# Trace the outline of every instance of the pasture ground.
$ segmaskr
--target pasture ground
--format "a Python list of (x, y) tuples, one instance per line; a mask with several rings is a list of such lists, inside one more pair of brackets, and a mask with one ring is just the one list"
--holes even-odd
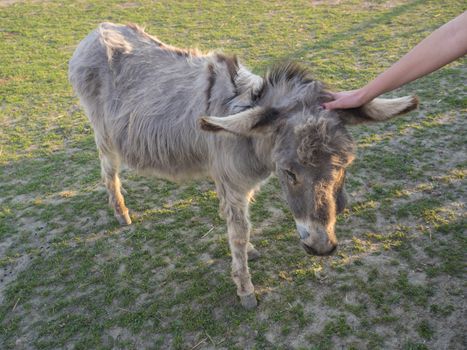
[(230, 259), (224, 223), (217, 215), (217, 199), (209, 180), (178, 185), (125, 172), (122, 177), (134, 225), (120, 228), (108, 207), (92, 131), (67, 81), (67, 63), (77, 43), (101, 21), (133, 22), (146, 26), (147, 31), (174, 45), (204, 49), (219, 48), (239, 55), (242, 61), (259, 74), (278, 59), (291, 58), (309, 66), (317, 77), (339, 90), (358, 87), (377, 75), (434, 29), (465, 10), (465, 1), (257, 1), (89, 1), (0, 1), (0, 349), (450, 349), (466, 348), (465, 247), (467, 60), (463, 59), (392, 94), (417, 94), (423, 102), (419, 110), (390, 123), (353, 128), (352, 132), (358, 144), (358, 158), (348, 172), (347, 189), (352, 201), (336, 225), (340, 246), (336, 256), (326, 258), (310, 257), (300, 248), (293, 222), (274, 179), (264, 186), (252, 208), (253, 240), (263, 258), (250, 264), (260, 306), (255, 311), (241, 309), (230, 276)]

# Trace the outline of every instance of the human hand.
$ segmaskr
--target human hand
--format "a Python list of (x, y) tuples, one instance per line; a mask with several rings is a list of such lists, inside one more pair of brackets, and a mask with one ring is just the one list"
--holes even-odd
[(355, 108), (359, 107), (368, 102), (362, 89), (356, 89), (358, 90), (347, 91), (334, 93), (330, 93), (330, 94), (334, 101), (328, 102), (323, 104), (324, 108), (329, 110), (336, 109), (340, 109)]

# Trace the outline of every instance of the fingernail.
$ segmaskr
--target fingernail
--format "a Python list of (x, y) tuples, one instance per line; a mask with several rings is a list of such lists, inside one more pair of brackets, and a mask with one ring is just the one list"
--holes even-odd
[(326, 108), (327, 107), (323, 104), (320, 104), (320, 107), (325, 110)]

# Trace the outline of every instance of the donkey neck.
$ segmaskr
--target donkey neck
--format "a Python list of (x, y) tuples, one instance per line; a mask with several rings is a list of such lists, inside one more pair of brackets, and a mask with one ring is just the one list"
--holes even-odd
[(273, 160), (273, 152), (275, 141), (273, 135), (269, 136), (261, 137), (256, 137), (252, 138), (252, 146), (258, 166), (258, 170), (261, 169), (261, 171), (258, 171), (258, 176), (265, 179), (265, 178), (269, 177), (271, 173), (275, 170), (275, 163)]

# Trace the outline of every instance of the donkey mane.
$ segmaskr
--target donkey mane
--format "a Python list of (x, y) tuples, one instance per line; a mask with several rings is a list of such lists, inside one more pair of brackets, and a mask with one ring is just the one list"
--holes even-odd
[(288, 83), (292, 82), (305, 85), (315, 81), (307, 68), (293, 61), (284, 61), (275, 64), (267, 72), (265, 77), (265, 81), (272, 86), (277, 85), (281, 83)]
[(295, 110), (306, 109), (317, 115), (320, 111), (319, 105), (332, 99), (326, 89), (326, 85), (319, 80), (315, 79), (307, 67), (293, 61), (283, 61), (275, 64), (265, 73), (262, 79), (262, 85), (256, 96), (253, 96), (253, 100), (260, 104), (269, 104), (274, 107), (280, 100), (283, 105), (285, 101), (288, 105), (288, 112)]

